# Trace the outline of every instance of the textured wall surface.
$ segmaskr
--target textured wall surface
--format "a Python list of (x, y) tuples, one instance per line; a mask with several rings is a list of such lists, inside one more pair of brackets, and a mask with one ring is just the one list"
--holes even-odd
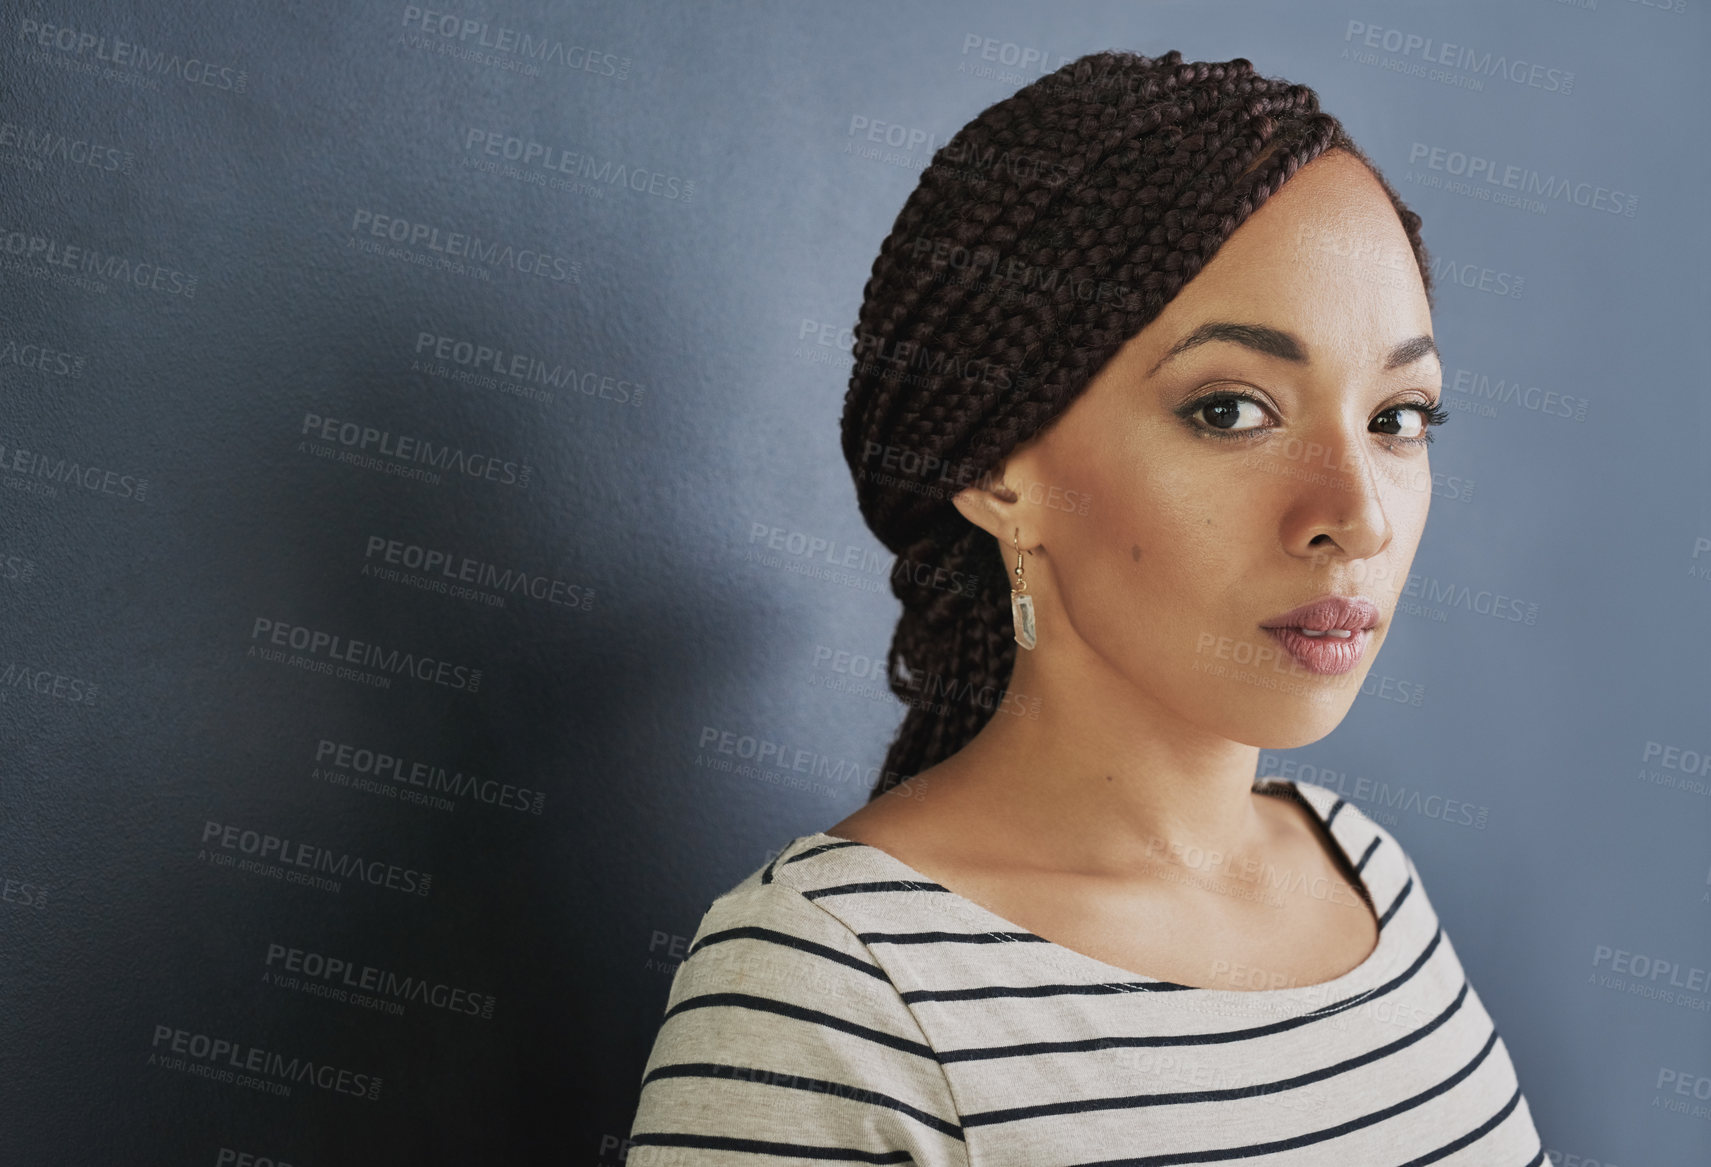
[(1262, 770), (1334, 787), (1405, 843), (1510, 1049), (1553, 1162), (1659, 1166), (1711, 1162), (1711, 398), (1707, 393), (1707, 30), (1702, 0), (902, 4), (258, 4), (29, 3), (8, 8), (0, 60), (0, 1133), (7, 1163), (619, 1163), (672, 973), (706, 905), (797, 835), (826, 828), (860, 805), (901, 711), (878, 671), (896, 614), (886, 554), (861, 523), (836, 438), (856, 307), (878, 245), (932, 152), (977, 111), (1065, 60), (1104, 47), (1228, 60), (1311, 85), (1425, 220), (1452, 420), (1433, 449), (1434, 511), (1389, 643), (1344, 725), (1306, 750), (1262, 754)]

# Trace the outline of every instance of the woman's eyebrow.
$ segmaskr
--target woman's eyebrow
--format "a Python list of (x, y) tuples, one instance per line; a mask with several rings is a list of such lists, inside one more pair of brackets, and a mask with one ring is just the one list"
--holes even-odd
[[(1293, 333), (1264, 325), (1214, 321), (1199, 326), (1177, 341), (1146, 374), (1149, 379), (1167, 362), (1181, 353), (1202, 344), (1219, 341), (1241, 344), (1259, 353), (1303, 364), (1309, 363), (1307, 346)], [(1423, 334), (1398, 343), (1386, 357), (1382, 368), (1388, 371), (1410, 364), (1429, 354), (1439, 355), (1433, 337)]]

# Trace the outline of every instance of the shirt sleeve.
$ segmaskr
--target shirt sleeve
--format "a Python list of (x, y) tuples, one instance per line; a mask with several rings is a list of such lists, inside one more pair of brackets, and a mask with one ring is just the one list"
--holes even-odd
[(677, 972), (646, 1068), (626, 1162), (634, 1167), (754, 1167), (804, 1161), (917, 1164), (923, 1167), (967, 1167), (966, 1145), (944, 1071), (900, 993), (850, 928), (790, 887), (754, 875), (709, 907)]

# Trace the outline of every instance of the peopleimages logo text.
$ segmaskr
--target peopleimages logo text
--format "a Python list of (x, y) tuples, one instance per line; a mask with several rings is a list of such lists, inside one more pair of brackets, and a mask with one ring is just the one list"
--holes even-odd
[(353, 237), (365, 235), (410, 248), (424, 247), (429, 251), (491, 267), (505, 268), (558, 283), (577, 283), (581, 263), (540, 248), (524, 247), (443, 226), (357, 207), (353, 212), (348, 229)]
[(402, 976), (387, 970), (271, 941), (266, 947), (264, 979), (287, 972), (325, 982), (329, 986), (352, 992), (368, 993), (397, 1002), (416, 1002), (449, 1012), (466, 1014), (490, 1020), (497, 1002), (493, 996), (468, 990), (426, 977)]
[(285, 1056), (265, 1049), (164, 1024), (155, 1024), (149, 1062), (181, 1070), (184, 1066), (170, 1064), (171, 1055), (181, 1055), (218, 1071), (214, 1076), (232, 1077), (231, 1071), (245, 1071), (272, 1079), (284, 1091), (288, 1091), (287, 1083), (306, 1083), (331, 1092), (378, 1100), (383, 1079), (376, 1075), (355, 1072), (305, 1058)]
[(398, 675), (408, 675), (418, 680), (474, 693), (479, 688), (482, 671), (429, 656), (385, 648), (373, 643), (349, 639), (327, 632), (257, 616), (252, 627), (252, 641), (264, 640), (275, 646)]
[(431, 791), (448, 793), (482, 803), (520, 812), (542, 813), (545, 792), (467, 773), (379, 751), (322, 738), (317, 741), (314, 757), (317, 767), (324, 766), (409, 786), (423, 787)]
[(597, 50), (585, 45), (571, 44), (442, 10), (424, 8), (411, 4), (402, 8), (402, 21), (405, 26), (459, 45), (511, 55), (534, 62), (560, 66), (570, 71), (581, 71), (622, 80), (627, 78), (631, 60), (611, 52)]
[(287, 866), (343, 878), (355, 878), (374, 886), (427, 896), (432, 886), (432, 875), (380, 860), (365, 860), (361, 857), (230, 824), (206, 820), (201, 837), (204, 844)]
[(404, 462), (424, 464), (440, 471), (452, 472), (526, 489), (532, 470), (531, 466), (489, 454), (466, 451), (459, 447), (409, 435), (401, 435), (353, 421), (326, 417), (313, 413), (305, 413), (299, 434), (345, 447), (361, 453), (373, 453)]
[(522, 595), (552, 604), (588, 610), (592, 607), (593, 592), (579, 585), (538, 573), (497, 565), (455, 553), (374, 534), (367, 537), (364, 555), (367, 560), (379, 559), (382, 563), (507, 595)]

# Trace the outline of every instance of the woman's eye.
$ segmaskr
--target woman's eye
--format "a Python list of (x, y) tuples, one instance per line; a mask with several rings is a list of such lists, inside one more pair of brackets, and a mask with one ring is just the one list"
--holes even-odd
[[(1269, 423), (1267, 409), (1256, 399), (1238, 394), (1223, 393), (1200, 399), (1181, 408), (1180, 413), (1195, 431), (1224, 437), (1257, 438), (1275, 426)], [(1404, 403), (1378, 413), (1371, 424), (1372, 431), (1407, 446), (1423, 446), (1432, 441), (1431, 428), (1448, 420), (1448, 410), (1427, 403)]]
[[(1411, 440), (1421, 440), (1432, 422), (1428, 415), (1428, 406), (1406, 405), (1392, 408), (1378, 415), (1373, 424), (1382, 427), (1379, 432)], [(1402, 422), (1403, 417), (1412, 419)]]
[(1226, 432), (1242, 432), (1263, 427), (1259, 425), (1241, 425), (1243, 408), (1247, 409), (1247, 417), (1251, 422), (1264, 423), (1265, 412), (1253, 399), (1231, 396), (1221, 396), (1206, 400), (1195, 407), (1194, 414), (1211, 427)]

